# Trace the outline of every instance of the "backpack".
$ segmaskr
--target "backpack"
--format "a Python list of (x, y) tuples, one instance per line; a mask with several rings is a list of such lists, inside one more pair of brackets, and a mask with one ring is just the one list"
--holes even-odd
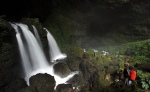
[(134, 70), (130, 70), (130, 80), (134, 81), (135, 79), (136, 81), (136, 71)]

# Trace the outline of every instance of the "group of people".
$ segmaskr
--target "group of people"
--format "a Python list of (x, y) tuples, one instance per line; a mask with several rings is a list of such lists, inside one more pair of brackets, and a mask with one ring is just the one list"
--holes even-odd
[(123, 71), (120, 73), (122, 73), (120, 77), (121, 78), (119, 79), (124, 81), (124, 85), (128, 86), (129, 85), (133, 83), (136, 79), (136, 75), (137, 75), (135, 70), (134, 70), (132, 66), (129, 66), (129, 63), (125, 63), (124, 66), (125, 67)]

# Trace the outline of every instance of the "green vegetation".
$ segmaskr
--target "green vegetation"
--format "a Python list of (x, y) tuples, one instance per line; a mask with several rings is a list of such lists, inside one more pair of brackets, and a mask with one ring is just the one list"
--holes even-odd
[[(84, 60), (87, 62), (89, 62), (99, 69), (99, 73), (98, 74), (99, 76), (97, 80), (94, 85), (95, 85), (91, 92), (100, 91), (104, 91), (103, 89), (111, 90), (111, 92), (120, 92), (116, 90), (119, 88), (125, 91), (130, 91), (132, 90), (130, 86), (125, 89), (120, 88), (120, 86), (118, 85), (124, 85), (122, 84), (117, 84), (119, 83), (117, 83), (112, 86), (108, 84), (110, 84), (115, 81), (118, 77), (115, 77), (111, 75), (116, 71), (116, 73), (123, 69), (124, 68), (124, 64), (125, 62), (129, 62), (132, 67), (133, 65), (137, 72), (137, 79), (134, 83), (133, 85), (135, 86), (135, 92), (139, 92), (143, 90), (146, 90), (143, 92), (149, 91), (150, 89), (150, 73), (148, 72), (150, 69), (148, 65), (150, 63), (149, 50), (150, 44), (150, 40), (146, 40), (144, 41), (133, 42), (131, 43), (125, 44), (118, 46), (111, 46), (98, 48), (98, 52), (94, 52), (93, 49), (87, 49), (85, 53), (83, 55)], [(104, 51), (102, 50), (110, 52), (108, 53), (110, 54), (102, 55), (104, 54), (100, 51)], [(146, 66), (142, 64), (146, 64), (147, 66)], [(105, 70), (105, 72), (101, 72), (104, 70)], [(140, 66), (143, 65), (142, 67)], [(144, 70), (146, 69), (147, 71)], [(110, 76), (112, 77), (109, 77)]]
[(150, 86), (150, 74), (149, 73), (145, 73), (141, 70), (137, 70), (138, 79), (139, 77), (141, 81), (140, 80), (141, 83), (137, 85), (141, 86), (142, 89), (148, 90)]
[[(27, 13), (22, 15), (30, 18), (22, 18), (21, 22), (31, 25), (35, 25), (39, 31), (43, 43), (45, 47), (44, 48), (45, 52), (48, 49), (46, 39), (46, 35), (45, 30), (42, 29), (44, 25), (51, 33), (54, 37), (59, 46), (62, 51), (67, 53), (70, 62), (72, 61), (77, 66), (80, 64), (76, 62), (76, 57), (81, 58), (85, 61), (88, 68), (91, 74), (95, 67), (98, 69), (98, 73), (99, 77), (95, 78), (95, 82), (96, 86), (90, 91), (94, 92), (103, 91), (103, 89), (109, 89), (113, 92), (112, 90), (118, 90), (118, 84), (115, 85), (115, 87), (110, 85), (118, 77), (108, 77), (116, 71), (122, 70), (124, 68), (123, 63), (128, 62), (137, 69), (138, 77), (139, 81), (136, 82), (140, 85), (137, 85), (137, 89), (145, 90), (149, 91), (150, 87), (149, 76), (149, 72), (150, 68), (145, 65), (149, 65), (150, 61), (150, 40), (145, 40), (150, 38), (150, 15), (149, 7), (150, 5), (150, 0), (82, 0), (48, 0), (44, 1), (39, 0), (37, 1), (25, 2), (30, 4), (30, 8), (32, 5), (32, 9), (25, 12)], [(13, 47), (11, 34), (8, 23), (0, 18), (0, 57), (1, 57), (0, 61), (1, 71), (6, 71), (13, 68), (15, 63), (11, 60), (18, 61), (12, 58), (15, 56), (12, 53)], [(97, 47), (99, 52), (94, 52), (92, 47)], [(110, 53), (104, 56), (102, 51), (106, 51)], [(87, 52), (83, 52), (83, 47), (87, 48)], [(71, 70), (78, 70), (77, 67)], [(2, 87), (7, 84), (2, 83)], [(43, 26), (40, 22), (41, 19), (43, 23)], [(18, 52), (15, 49), (14, 52)], [(29, 17), (34, 17), (34, 19)], [(3, 75), (2, 78), (5, 78)], [(6, 80), (8, 79), (1, 79)]]
[(70, 48), (67, 52), (68, 57), (67, 55), (67, 57), (69, 58), (76, 57), (74, 58), (79, 57), (81, 58), (83, 56), (83, 52), (84, 53), (82, 48), (78, 47), (74, 47)]

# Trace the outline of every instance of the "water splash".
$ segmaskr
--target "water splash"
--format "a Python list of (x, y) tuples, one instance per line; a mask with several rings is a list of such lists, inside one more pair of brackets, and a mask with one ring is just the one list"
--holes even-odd
[(35, 75), (38, 73), (46, 73), (51, 75), (52, 77), (53, 75), (56, 82), (56, 84), (54, 88), (55, 90), (57, 86), (59, 84), (67, 84), (66, 81), (67, 81), (71, 78), (76, 74), (80, 74), (79, 73), (78, 71), (71, 72), (67, 77), (63, 78), (62, 78), (54, 73), (53, 66), (53, 65), (48, 66), (50, 67), (40, 68), (42, 69), (37, 69), (37, 70), (32, 72), (31, 74), (30, 72), (30, 76)]

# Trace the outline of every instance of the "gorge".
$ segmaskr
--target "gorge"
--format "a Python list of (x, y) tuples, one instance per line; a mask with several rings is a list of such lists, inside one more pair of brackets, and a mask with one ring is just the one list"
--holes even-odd
[(149, 68), (150, 54), (149, 52), (150, 48), (150, 15), (150, 0), (43, 0), (20, 0), (22, 1), (14, 0), (13, 1), (7, 0), (3, 0), (0, 4), (0, 82), (0, 92), (67, 92), (91, 92), (118, 92), (122, 91), (126, 92), (130, 92), (132, 88), (124, 89), (114, 81), (118, 79), (118, 72), (124, 68), (124, 63), (127, 62), (136, 69), (139, 76), (136, 87), (135, 92), (150, 91), (150, 85), (148, 81), (150, 80)]

